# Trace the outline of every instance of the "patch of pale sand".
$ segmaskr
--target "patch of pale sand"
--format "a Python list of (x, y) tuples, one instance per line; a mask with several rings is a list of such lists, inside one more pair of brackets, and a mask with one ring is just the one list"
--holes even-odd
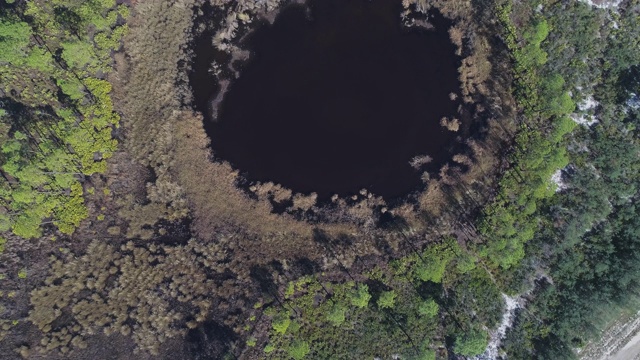
[(630, 96), (626, 103), (627, 105), (628, 106), (633, 109), (640, 109), (640, 95), (633, 93), (629, 93)]
[(612, 8), (617, 8), (623, 0), (578, 0), (589, 5), (595, 7), (603, 9)]
[(576, 349), (580, 360), (635, 360), (640, 354), (640, 311), (630, 316), (628, 315), (622, 315), (619, 319), (615, 321), (603, 332), (598, 340), (590, 343), (581, 349)]
[(576, 123), (583, 125), (588, 127), (598, 122), (595, 116), (592, 115), (593, 111), (599, 104), (592, 96), (588, 96), (588, 97), (576, 105), (579, 111), (580, 110), (580, 114), (575, 113), (570, 116)]
[(500, 325), (496, 330), (491, 332), (488, 346), (484, 353), (474, 358), (476, 360), (494, 360), (498, 358), (499, 354), (499, 347), (503, 338), (504, 338), (508, 329), (512, 324), (514, 320), (515, 310), (521, 306), (522, 297), (511, 297), (505, 294), (501, 294), (505, 302), (505, 308)]
[(556, 185), (556, 192), (562, 191), (562, 190), (567, 188), (567, 184), (564, 183), (562, 177), (562, 169), (558, 169), (553, 173), (551, 177), (551, 181)]
[(621, 349), (617, 352), (608, 358), (608, 360), (630, 360), (638, 358), (640, 355), (640, 330), (635, 336), (631, 338), (627, 344)]

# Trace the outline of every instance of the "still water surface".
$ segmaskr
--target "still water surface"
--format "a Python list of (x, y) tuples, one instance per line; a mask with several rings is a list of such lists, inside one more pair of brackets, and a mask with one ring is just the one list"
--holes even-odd
[(292, 4), (280, 13), (273, 25), (265, 24), (250, 35), (243, 45), (251, 51), (250, 61), (243, 65), (240, 77), (231, 84), (214, 122), (206, 106), (214, 97), (217, 85), (207, 73), (207, 63), (216, 55), (208, 39), (197, 41), (195, 65), (190, 80), (194, 92), (196, 108), (206, 114), (205, 125), (216, 158), (228, 161), (251, 181), (273, 181), (298, 192), (316, 192), (322, 200), (336, 193), (346, 196), (365, 188), (389, 200), (406, 194), (421, 187), (420, 173), (410, 166), (409, 161), (416, 155), (428, 154), (434, 161), (424, 169), (435, 171), (450, 158), (455, 134), (440, 126), (439, 121), (443, 116), (454, 117), (458, 103), (449, 99), (450, 93), (459, 91), (458, 71), (459, 59), (448, 36), (449, 21), (434, 13), (430, 19), (436, 30), (403, 27), (400, 20), (400, 1), (384, 0), (310, 0), (310, 9)]

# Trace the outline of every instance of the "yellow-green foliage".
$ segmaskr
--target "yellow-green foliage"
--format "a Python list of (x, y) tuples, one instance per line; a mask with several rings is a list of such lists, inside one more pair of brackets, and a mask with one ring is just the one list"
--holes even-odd
[(296, 340), (289, 346), (288, 353), (292, 358), (296, 360), (300, 360), (304, 358), (310, 351), (311, 350), (308, 342), (299, 340)]
[(327, 315), (327, 320), (335, 326), (339, 326), (343, 324), (346, 318), (345, 314), (347, 310), (347, 308), (343, 305), (339, 304), (335, 304), (331, 310)]
[[(384, 281), (392, 290), (371, 294), (367, 284), (350, 281), (345, 283), (320, 282), (316, 277), (307, 276), (288, 284), (295, 284), (292, 296), (283, 302), (272, 302), (265, 310), (265, 315), (269, 315), (272, 329), (267, 343), (264, 348), (264, 353), (267, 358), (302, 358), (312, 353), (314, 357), (338, 359), (373, 357), (392, 352), (415, 356), (415, 349), (406, 346), (406, 336), (388, 316), (403, 318), (403, 326), (408, 332), (421, 334), (421, 338), (434, 332), (438, 321), (434, 317), (438, 310), (437, 304), (427, 303), (423, 315), (418, 309), (423, 302), (411, 284), (403, 277), (389, 279), (386, 275), (379, 277), (377, 281)], [(425, 351), (431, 345), (427, 339)], [(376, 302), (369, 301), (373, 297), (377, 298)]]
[(433, 299), (429, 299), (420, 303), (418, 310), (418, 311), (421, 315), (429, 318), (437, 315), (439, 310), (439, 306), (438, 305)]
[(359, 308), (363, 308), (367, 307), (371, 298), (368, 289), (368, 285), (364, 284), (361, 284), (347, 293), (347, 295), (350, 301), (351, 305)]
[(516, 137), (516, 150), (511, 159), (513, 166), (505, 172), (499, 184), (499, 197), (485, 208), (485, 215), (478, 228), (487, 241), (477, 248), (478, 254), (488, 260), (490, 267), (507, 269), (516, 264), (524, 257), (524, 244), (533, 238), (538, 222), (535, 214), (540, 202), (553, 196), (555, 187), (551, 180), (551, 175), (568, 164), (568, 159), (563, 141), (565, 135), (571, 131), (576, 124), (571, 125), (566, 116), (572, 112), (575, 106), (564, 86), (564, 81), (560, 75), (552, 74), (542, 77), (539, 73), (539, 69), (547, 60), (546, 54), (541, 47), (551, 30), (545, 19), (535, 19), (519, 34), (511, 19), (512, 2), (506, 1), (497, 7), (498, 17), (504, 29), (503, 37), (515, 61), (516, 97), (526, 117), (526, 124), (522, 123)]
[(264, 351), (267, 355), (277, 349), (276, 348), (273, 344), (268, 344), (264, 347), (263, 351)]
[(273, 319), (272, 324), (272, 326), (274, 330), (277, 334), (285, 334), (291, 323), (291, 321), (290, 317), (284, 314), (281, 314), (281, 315)]
[(9, 17), (0, 20), (0, 43), (0, 63), (9, 64), (16, 67), (23, 65), (25, 63), (27, 54), (27, 47), (30, 43), (31, 29), (27, 23), (18, 20), (18, 19)]
[(254, 347), (256, 345), (257, 341), (258, 340), (253, 337), (249, 338), (246, 342), (246, 345), (250, 347)]
[(377, 301), (377, 303), (378, 307), (382, 309), (389, 308), (393, 308), (395, 305), (395, 300), (397, 296), (397, 295), (393, 290), (391, 291), (385, 291), (381, 293)]
[(445, 242), (441, 244), (433, 244), (429, 246), (420, 254), (416, 253), (395, 261), (392, 264), (395, 270), (396, 275), (401, 276), (407, 275), (415, 281), (430, 281), (436, 283), (442, 282), (447, 267), (452, 260), (458, 255), (458, 261), (462, 261), (467, 262), (462, 266), (462, 270), (466, 271), (473, 268), (473, 262), (466, 253), (465, 254), (453, 238), (447, 238)]
[[(111, 86), (107, 81), (96, 78), (98, 72), (105, 74), (111, 70), (111, 51), (120, 47), (120, 41), (127, 28), (118, 24), (118, 19), (129, 14), (125, 6), (116, 6), (115, 1), (92, 0), (79, 2), (34, 0), (26, 3), (24, 17), (20, 18), (7, 11), (0, 20), (0, 82), (5, 86), (4, 91), (25, 107), (26, 111), (15, 113), (4, 111), (0, 121), (8, 126), (5, 130), (0, 165), (3, 172), (19, 182), (10, 186), (3, 180), (0, 184), (0, 196), (9, 211), (0, 215), (0, 231), (11, 229), (17, 235), (27, 238), (40, 237), (43, 220), (49, 217), (62, 233), (71, 234), (88, 213), (84, 203), (81, 181), (83, 176), (106, 171), (106, 161), (116, 149), (117, 143), (111, 136), (112, 128), (118, 125), (119, 117), (114, 111), (110, 95)], [(58, 63), (53, 54), (60, 50), (63, 64)], [(60, 91), (69, 98), (59, 101), (56, 94)], [(46, 104), (54, 111), (41, 110)]]

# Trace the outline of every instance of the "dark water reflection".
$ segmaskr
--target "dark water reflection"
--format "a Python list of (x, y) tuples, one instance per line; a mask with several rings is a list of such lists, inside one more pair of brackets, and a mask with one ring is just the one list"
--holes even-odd
[[(459, 90), (458, 71), (459, 62), (448, 36), (449, 21), (438, 15), (431, 18), (436, 30), (408, 29), (400, 24), (400, 1), (382, 0), (311, 0), (311, 12), (300, 6), (290, 6), (282, 11), (273, 25), (263, 25), (247, 39), (245, 46), (251, 50), (251, 59), (243, 67), (240, 78), (232, 83), (218, 112), (218, 122), (209, 118), (204, 121), (216, 157), (230, 162), (252, 181), (274, 181), (299, 192), (317, 192), (321, 199), (335, 194), (348, 195), (365, 188), (390, 200), (420, 187), (420, 173), (409, 165), (410, 158), (427, 153), (435, 160), (426, 169), (433, 171), (450, 159), (455, 134), (440, 126), (439, 121), (443, 116), (455, 116), (458, 103), (449, 99), (449, 94)], [(216, 85), (206, 73), (206, 66), (196, 66), (191, 78), (197, 109), (205, 112)], [(196, 46), (196, 63), (212, 56), (213, 50), (204, 41), (205, 46)]]

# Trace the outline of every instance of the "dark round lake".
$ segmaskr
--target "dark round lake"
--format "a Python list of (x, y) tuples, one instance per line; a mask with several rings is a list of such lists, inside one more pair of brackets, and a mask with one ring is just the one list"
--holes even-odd
[[(217, 83), (206, 72), (214, 52), (209, 39), (195, 42), (196, 57), (190, 79), (194, 93), (196, 109), (205, 113), (205, 125), (216, 158), (228, 161), (250, 181), (271, 181), (302, 193), (316, 192), (322, 200), (334, 194), (346, 196), (365, 188), (388, 199), (396, 198), (420, 188), (422, 171), (427, 170), (433, 172), (450, 159), (456, 135), (439, 124), (441, 117), (455, 117), (459, 102), (449, 99), (449, 93), (459, 93), (458, 69), (459, 61), (448, 35), (450, 22), (437, 13), (428, 17), (435, 30), (403, 26), (401, 22), (401, 2), (389, 0), (309, 0), (309, 7), (290, 5), (283, 9), (273, 24), (262, 24), (244, 40), (243, 46), (251, 51), (250, 59), (242, 66), (240, 77), (232, 82), (220, 106), (217, 119), (212, 119), (208, 106)], [(429, 155), (433, 160), (419, 171), (408, 164), (416, 155)]]

